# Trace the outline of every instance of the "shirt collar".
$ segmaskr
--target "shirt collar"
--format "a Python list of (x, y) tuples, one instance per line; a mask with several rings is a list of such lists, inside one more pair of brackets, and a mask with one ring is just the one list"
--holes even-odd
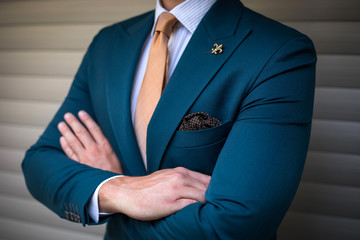
[(161, 6), (160, 0), (157, 0), (157, 4), (156, 4), (154, 24), (151, 33), (152, 36), (154, 34), (155, 26), (158, 18), (160, 14), (164, 12), (168, 12), (174, 15), (183, 26), (192, 34), (193, 34), (202, 19), (211, 7), (217, 0), (186, 0), (182, 3), (178, 5), (170, 11), (168, 11)]

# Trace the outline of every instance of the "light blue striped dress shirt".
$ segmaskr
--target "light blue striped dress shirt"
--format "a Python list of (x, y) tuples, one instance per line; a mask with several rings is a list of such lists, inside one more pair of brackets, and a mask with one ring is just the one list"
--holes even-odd
[[(169, 12), (177, 18), (179, 22), (175, 27), (169, 39), (168, 47), (169, 51), (169, 81), (171, 81), (171, 76), (189, 41), (202, 19), (214, 3), (217, 0), (187, 0), (177, 6), (170, 11), (168, 11), (162, 7), (159, 0), (157, 0), (155, 12), (155, 19), (153, 27), (144, 44), (139, 60), (135, 75), (132, 92), (131, 101), (131, 112), (133, 125), (134, 121), (135, 111), (138, 97), (145, 73), (151, 44), (157, 19), (162, 12)], [(114, 178), (120, 176), (115, 176), (104, 181), (97, 187), (89, 203), (88, 209), (90, 217), (95, 223), (99, 222), (99, 215), (108, 215), (105, 213), (99, 213), (98, 200), (98, 194), (101, 187), (104, 183)]]
[(136, 72), (132, 91), (131, 106), (132, 121), (134, 125), (135, 110), (139, 93), (146, 70), (150, 47), (154, 32), (156, 21), (161, 13), (165, 12), (169, 12), (175, 16), (180, 22), (175, 27), (170, 37), (168, 45), (169, 53), (169, 82), (172, 74), (184, 50), (197, 27), (204, 16), (216, 0), (188, 0), (178, 5), (170, 11), (165, 10), (160, 4), (159, 0), (157, 2), (155, 13), (155, 23), (144, 45), (142, 53), (140, 57)]

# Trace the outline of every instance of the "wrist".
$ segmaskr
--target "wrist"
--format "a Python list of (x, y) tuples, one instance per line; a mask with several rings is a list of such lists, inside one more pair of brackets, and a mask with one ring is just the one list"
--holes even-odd
[(99, 211), (102, 212), (110, 214), (117, 213), (123, 213), (122, 209), (123, 209), (122, 205), (124, 204), (124, 197), (120, 197), (123, 195), (121, 189), (121, 187), (124, 183), (128, 177), (124, 176), (114, 178), (104, 183), (102, 187), (100, 188), (98, 197), (98, 201)]

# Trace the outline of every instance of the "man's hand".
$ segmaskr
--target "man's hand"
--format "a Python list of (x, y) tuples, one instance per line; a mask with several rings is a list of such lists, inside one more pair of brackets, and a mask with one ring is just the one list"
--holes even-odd
[[(100, 188), (99, 195), (99, 207), (101, 212), (114, 213), (123, 213), (133, 218), (140, 220), (154, 220), (171, 215), (186, 206), (198, 202), (205, 202), (205, 193), (208, 187), (211, 177), (207, 175), (196, 172), (180, 167), (173, 169), (167, 169), (158, 171), (146, 176), (140, 177), (134, 177), (124, 176), (119, 178), (115, 178), (107, 182)], [(60, 142), (62, 148), (68, 157), (83, 164), (93, 167), (116, 172), (122, 174), (122, 169), (120, 163), (113, 150), (110, 144), (103, 134), (100, 128), (90, 116), (85, 111), (80, 111), (79, 116), (81, 123), (72, 113), (67, 113), (64, 117), (66, 122), (60, 122), (58, 128), (62, 135)]]
[(65, 114), (64, 118), (66, 122), (60, 122), (57, 127), (62, 135), (60, 139), (60, 144), (63, 150), (68, 157), (76, 161), (90, 166), (96, 168), (122, 174), (123, 172), (120, 162), (117, 157), (110, 144), (95, 121), (84, 111), (80, 111), (78, 115), (81, 121), (81, 122), (73, 115), (70, 113)]
[(154, 220), (168, 216), (193, 203), (200, 202), (205, 202), (205, 193), (208, 187), (211, 177), (209, 176), (180, 167), (173, 169), (160, 170), (149, 175), (141, 177), (122, 177), (113, 179), (105, 183), (99, 191), (99, 203), (100, 211), (111, 213), (121, 212), (133, 218), (140, 220)]

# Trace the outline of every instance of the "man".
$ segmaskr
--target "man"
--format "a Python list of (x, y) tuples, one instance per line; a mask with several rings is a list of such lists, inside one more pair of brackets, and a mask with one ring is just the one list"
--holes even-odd
[[(108, 221), (105, 239), (275, 239), (275, 233), (297, 189), (308, 147), (312, 115), (316, 56), (312, 41), (302, 34), (245, 8), (238, 0), (162, 0), (153, 11), (103, 29), (95, 38), (85, 56), (66, 99), (52, 121), (38, 141), (27, 153), (23, 163), (23, 169), (28, 187), (32, 195), (60, 216), (86, 225)], [(158, 71), (153, 66), (152, 41), (162, 33), (157, 30), (160, 15), (175, 15), (171, 27), (166, 23), (169, 53), (166, 58), (170, 65), (164, 65), (165, 79), (161, 96), (143, 127), (138, 127), (139, 118), (147, 109), (139, 111), (141, 105), (146, 103), (143, 93), (149, 84), (148, 72)], [(172, 14), (160, 14), (169, 9)], [(73, 116), (79, 112), (80, 121)]]

